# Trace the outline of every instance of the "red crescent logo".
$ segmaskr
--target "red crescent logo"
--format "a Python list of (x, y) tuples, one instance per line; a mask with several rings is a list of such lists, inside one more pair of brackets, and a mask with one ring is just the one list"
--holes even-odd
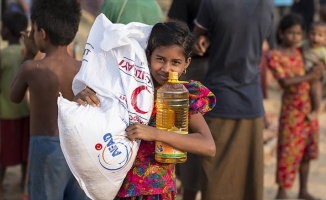
[(95, 145), (95, 149), (97, 150), (101, 150), (102, 148), (102, 144), (98, 143)]
[(139, 108), (137, 104), (137, 99), (138, 95), (141, 91), (146, 90), (149, 92), (150, 92), (146, 86), (144, 85), (137, 87), (133, 92), (131, 98), (131, 104), (137, 113), (144, 114), (145, 114), (149, 111), (144, 111), (140, 109)]

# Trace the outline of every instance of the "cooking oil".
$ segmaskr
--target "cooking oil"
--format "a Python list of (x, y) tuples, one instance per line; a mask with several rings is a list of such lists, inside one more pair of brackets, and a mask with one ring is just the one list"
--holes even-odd
[[(157, 94), (157, 102), (156, 127), (161, 130), (170, 131), (176, 132), (180, 134), (188, 134), (188, 121), (189, 97), (189, 92), (183, 84), (183, 81), (178, 81), (178, 72), (170, 72), (168, 82), (158, 89)], [(167, 163), (181, 163), (186, 161), (187, 157), (187, 153), (174, 148), (162, 142), (156, 141), (155, 146), (155, 158), (158, 162)]]

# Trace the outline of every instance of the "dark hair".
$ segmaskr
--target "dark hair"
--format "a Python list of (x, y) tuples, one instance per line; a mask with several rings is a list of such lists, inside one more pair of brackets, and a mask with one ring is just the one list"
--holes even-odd
[(75, 36), (79, 25), (81, 13), (80, 5), (78, 0), (33, 0), (31, 10), (31, 19), (33, 23), (36, 23), (38, 30), (43, 29), (49, 37), (51, 43), (56, 46), (63, 45), (67, 45), (71, 43)]
[(300, 25), (303, 31), (304, 29), (304, 21), (302, 16), (298, 14), (294, 13), (290, 13), (286, 15), (281, 19), (281, 20), (278, 26), (276, 34), (277, 43), (280, 44), (281, 44), (282, 41), (279, 35), (279, 34), (283, 33), (288, 29), (296, 25)]
[(152, 53), (157, 47), (162, 46), (167, 46), (176, 45), (180, 46), (183, 50), (184, 54), (187, 60), (191, 55), (194, 41), (194, 37), (193, 35), (190, 31), (188, 27), (184, 22), (178, 21), (172, 21), (174, 22), (159, 23), (155, 24), (152, 29), (151, 33), (148, 40), (148, 44), (146, 50), (147, 54), (148, 52), (148, 57), (150, 57)]
[(20, 32), (26, 30), (28, 25), (28, 20), (25, 14), (18, 12), (10, 11), (8, 11), (4, 13), (2, 17), (2, 21), (3, 27), (7, 27), (10, 31), (12, 35), (16, 37), (20, 37), (21, 36)]
[(314, 22), (310, 25), (309, 30), (310, 31), (314, 28), (318, 26), (321, 27), (326, 28), (326, 23), (322, 21), (317, 21), (315, 22)]

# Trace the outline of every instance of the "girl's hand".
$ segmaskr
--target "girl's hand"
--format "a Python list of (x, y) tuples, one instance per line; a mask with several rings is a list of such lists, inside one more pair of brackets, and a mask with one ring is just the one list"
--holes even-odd
[(158, 129), (157, 129), (153, 127), (149, 126), (137, 122), (132, 124), (126, 128), (127, 137), (132, 141), (136, 139), (139, 139), (147, 141), (155, 141), (156, 139), (156, 133)]
[(320, 61), (316, 61), (314, 64), (314, 68), (313, 66), (312, 70), (308, 73), (312, 75), (312, 79), (313, 81), (315, 80), (319, 80), (323, 73), (324, 68), (325, 70), (325, 65), (321, 62)]
[(87, 106), (85, 105), (89, 104), (94, 107), (98, 107), (100, 106), (100, 102), (95, 92), (95, 91), (88, 87), (87, 86), (84, 90), (79, 93), (74, 97), (74, 101), (78, 103), (83, 106)]

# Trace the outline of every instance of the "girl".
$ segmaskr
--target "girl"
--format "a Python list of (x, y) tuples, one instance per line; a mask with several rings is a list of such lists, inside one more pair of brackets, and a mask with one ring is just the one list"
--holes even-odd
[(300, 186), (298, 198), (303, 199), (315, 199), (307, 192), (307, 185), (309, 166), (310, 160), (317, 158), (318, 152), (317, 140), (318, 132), (318, 124), (317, 120), (309, 121), (307, 117), (311, 109), (311, 105), (309, 93), (309, 81), (319, 78), (321, 72), (322, 66), (318, 63), (316, 67), (308, 73), (305, 73), (303, 58), (301, 53), (297, 47), (301, 44), (303, 32), (303, 22), (301, 17), (295, 14), (287, 14), (281, 21), (278, 28), (277, 39), (279, 47), (268, 52), (267, 58), (268, 65), (274, 76), (278, 81), (283, 90), (281, 111), (279, 121), (278, 147), (277, 150), (277, 163), (276, 180), (279, 186), (278, 192), (275, 199), (284, 199), (288, 198), (285, 190), (291, 188), (295, 179), (296, 171), (299, 170), (300, 178)]
[[(193, 134), (183, 135), (172, 132), (165, 131), (155, 128), (156, 105), (155, 104), (150, 121), (149, 126), (138, 123), (131, 124), (126, 130), (128, 136), (130, 140), (141, 139), (142, 141), (133, 166), (127, 175), (116, 199), (138, 199), (157, 200), (161, 199), (165, 200), (176, 199), (175, 168), (175, 164), (165, 164), (157, 162), (154, 157), (155, 147), (155, 141), (160, 141), (168, 144), (175, 148), (185, 151), (206, 156), (215, 156), (215, 145), (210, 131), (202, 115), (212, 109), (215, 105), (215, 96), (199, 82), (192, 81), (185, 85), (189, 91), (190, 107), (189, 114), (190, 112), (189, 126), (194, 132)], [(146, 51), (148, 61), (155, 89), (154, 96), (156, 99), (156, 93), (158, 88), (168, 81), (168, 72), (172, 71), (176, 72), (180, 75), (185, 72), (191, 61), (190, 55), (192, 51), (193, 41), (193, 36), (186, 25), (180, 22), (167, 22), (154, 25), (148, 40), (148, 45)], [(75, 101), (85, 106), (85, 101), (91, 105), (100, 105), (96, 95), (90, 88), (87, 88), (75, 97)]]

